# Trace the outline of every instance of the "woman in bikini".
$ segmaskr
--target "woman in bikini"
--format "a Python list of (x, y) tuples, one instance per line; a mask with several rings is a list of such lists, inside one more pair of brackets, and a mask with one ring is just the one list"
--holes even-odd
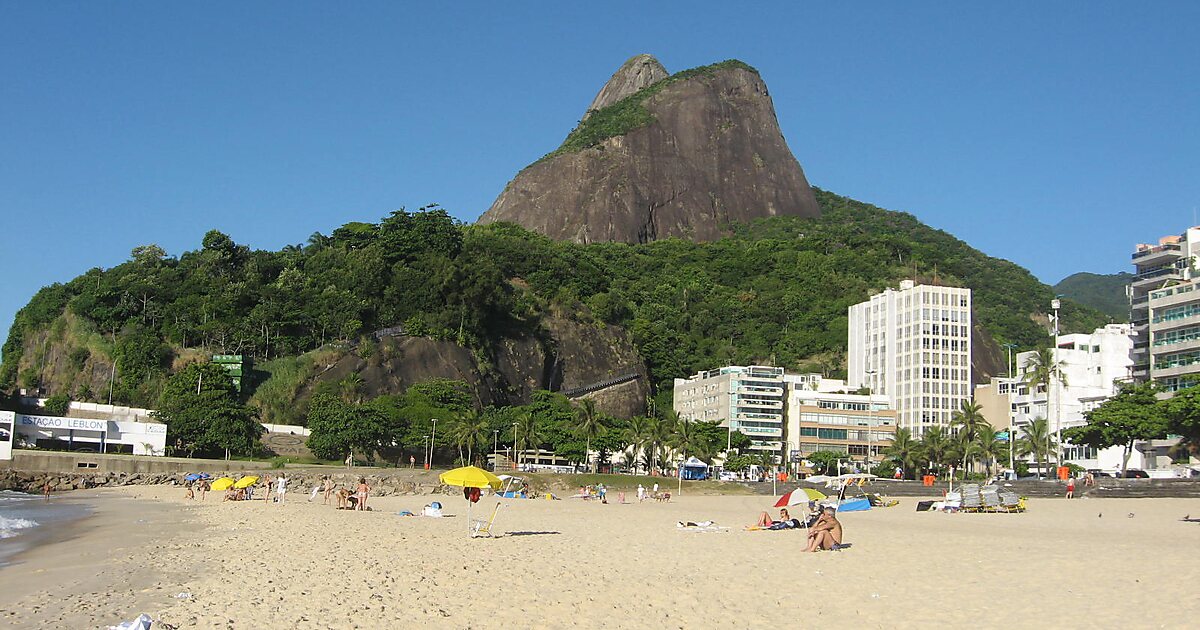
[(356, 494), (358, 501), (356, 508), (358, 510), (367, 510), (367, 499), (370, 489), (365, 480), (366, 479), (361, 477), (360, 476)]

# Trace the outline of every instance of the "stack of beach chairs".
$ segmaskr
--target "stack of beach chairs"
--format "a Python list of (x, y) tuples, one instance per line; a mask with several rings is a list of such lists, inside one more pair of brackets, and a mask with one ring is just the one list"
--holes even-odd
[(1001, 491), (998, 485), (989, 485), (981, 487), (976, 484), (966, 484), (961, 487), (961, 510), (968, 512), (1022, 512), (1025, 508), (1024, 502), (1016, 493), (1008, 491)]

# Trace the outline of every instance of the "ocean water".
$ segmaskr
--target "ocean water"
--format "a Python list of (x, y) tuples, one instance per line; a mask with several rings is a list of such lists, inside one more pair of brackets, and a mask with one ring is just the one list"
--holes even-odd
[(14, 555), (39, 544), (43, 544), (61, 536), (63, 530), (88, 513), (87, 506), (59, 498), (53, 498), (48, 503), (41, 496), (10, 491), (0, 491), (0, 566), (5, 566)]

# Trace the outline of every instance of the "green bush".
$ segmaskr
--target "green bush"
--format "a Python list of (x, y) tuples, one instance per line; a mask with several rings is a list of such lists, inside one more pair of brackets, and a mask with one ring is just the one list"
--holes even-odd
[(55, 416), (64, 416), (68, 413), (71, 401), (68, 395), (61, 394), (49, 397), (45, 402), (43, 407), (48, 414)]
[(286, 457), (278, 456), (274, 457), (270, 460), (271, 469), (282, 469), (286, 467), (290, 460)]

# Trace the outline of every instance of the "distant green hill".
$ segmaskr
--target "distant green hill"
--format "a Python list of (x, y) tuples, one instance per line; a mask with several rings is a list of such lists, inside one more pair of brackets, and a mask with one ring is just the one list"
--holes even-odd
[(1113, 274), (1100, 274), (1081, 272), (1071, 275), (1054, 285), (1054, 291), (1081, 304), (1091, 307), (1112, 317), (1118, 322), (1127, 322), (1129, 315), (1129, 304), (1126, 294), (1126, 287), (1132, 279), (1132, 274), (1125, 272)]

